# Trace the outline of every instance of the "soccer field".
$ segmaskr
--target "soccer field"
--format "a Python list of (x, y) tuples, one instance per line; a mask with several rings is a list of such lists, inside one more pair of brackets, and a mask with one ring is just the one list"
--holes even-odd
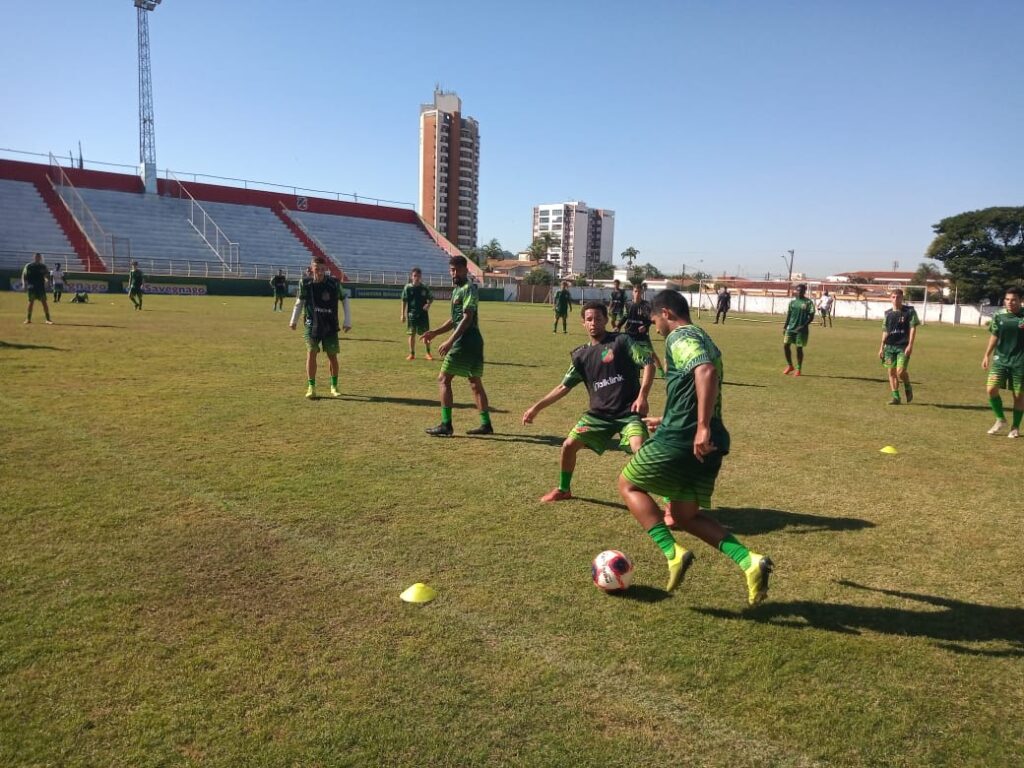
[[(353, 300), (353, 331), (342, 341), (340, 399), (305, 400), (304, 343), (269, 299), (147, 296), (145, 312), (133, 312), (125, 296), (101, 297), (92, 305), (51, 305), (57, 325), (23, 325), (25, 296), (0, 291), (0, 401), (3, 405), (0, 561), (0, 766), (710, 765), (731, 767), (784, 765), (1017, 766), (1024, 751), (1024, 634), (1021, 483), (1024, 441), (992, 436), (980, 362), (988, 333), (980, 328), (921, 327), (912, 362), (915, 403), (892, 408), (878, 351), (881, 323), (839, 320), (831, 330), (813, 326), (802, 379), (782, 376), (781, 325), (766, 318), (705, 325), (725, 355), (724, 417), (734, 443), (719, 479), (713, 515), (777, 565), (767, 604), (747, 610), (744, 576), (725, 556), (690, 540), (698, 559), (678, 592), (667, 595), (665, 559), (624, 508), (614, 487), (625, 453), (580, 454), (571, 501), (543, 506), (536, 500), (558, 482), (558, 446), (587, 403), (581, 387), (524, 427), (521, 412), (562, 380), (571, 348), (587, 341), (578, 319), (554, 335), (548, 306), (481, 304), (494, 437), (465, 437), (478, 421), (465, 380), (455, 380), (455, 438), (429, 438), (422, 430), (439, 422), (435, 362), (407, 361), (398, 301)], [(623, 549), (636, 563), (634, 586), (624, 597), (606, 596), (590, 584), (589, 561), (605, 548)], [(402, 603), (398, 593), (421, 580), (440, 593), (427, 606)], [(664, 404), (664, 381), (657, 380), (651, 412)], [(440, 301), (431, 316), (438, 326), (448, 308)]]

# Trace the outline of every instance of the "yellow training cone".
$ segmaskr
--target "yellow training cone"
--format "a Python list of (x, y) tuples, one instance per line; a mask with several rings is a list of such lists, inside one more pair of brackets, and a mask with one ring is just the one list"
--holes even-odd
[(432, 601), (437, 595), (436, 591), (431, 587), (423, 583), (416, 583), (411, 586), (401, 593), (400, 597), (403, 601), (411, 603), (426, 603)]
[(896, 448), (890, 445), (888, 445), (879, 450), (883, 453), (890, 455), (895, 455), (899, 453)]

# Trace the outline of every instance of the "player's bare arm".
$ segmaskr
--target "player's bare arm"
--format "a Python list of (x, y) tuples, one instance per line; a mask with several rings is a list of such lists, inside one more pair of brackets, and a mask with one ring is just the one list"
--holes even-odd
[(542, 410), (565, 396), (571, 389), (561, 384), (560, 384), (525, 411), (523, 415), (523, 423), (528, 424), (532, 423), (537, 414)]
[(707, 363), (694, 368), (694, 377), (697, 402), (697, 429), (694, 437), (693, 450), (695, 458), (699, 461), (703, 462), (705, 456), (715, 452), (717, 448), (711, 440), (710, 424), (718, 394), (718, 376), (714, 365)]
[(990, 336), (986, 350), (982, 360), (981, 366), (984, 370), (988, 370), (990, 365), (991, 356), (997, 344), (997, 336)]

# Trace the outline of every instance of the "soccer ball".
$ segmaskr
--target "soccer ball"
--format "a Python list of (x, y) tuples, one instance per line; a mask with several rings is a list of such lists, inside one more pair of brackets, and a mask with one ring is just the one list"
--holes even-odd
[(634, 566), (629, 557), (619, 550), (607, 550), (600, 553), (592, 562), (591, 570), (594, 583), (598, 588), (606, 592), (618, 592), (626, 590), (630, 585), (632, 581)]

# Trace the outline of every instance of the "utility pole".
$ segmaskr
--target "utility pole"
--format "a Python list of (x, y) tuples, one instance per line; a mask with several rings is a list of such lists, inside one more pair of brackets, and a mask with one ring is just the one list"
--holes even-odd
[(792, 283), (793, 267), (795, 252), (793, 249), (787, 250), (788, 256), (788, 260), (785, 255), (781, 256), (787, 266), (788, 274), (787, 281), (790, 288)]

